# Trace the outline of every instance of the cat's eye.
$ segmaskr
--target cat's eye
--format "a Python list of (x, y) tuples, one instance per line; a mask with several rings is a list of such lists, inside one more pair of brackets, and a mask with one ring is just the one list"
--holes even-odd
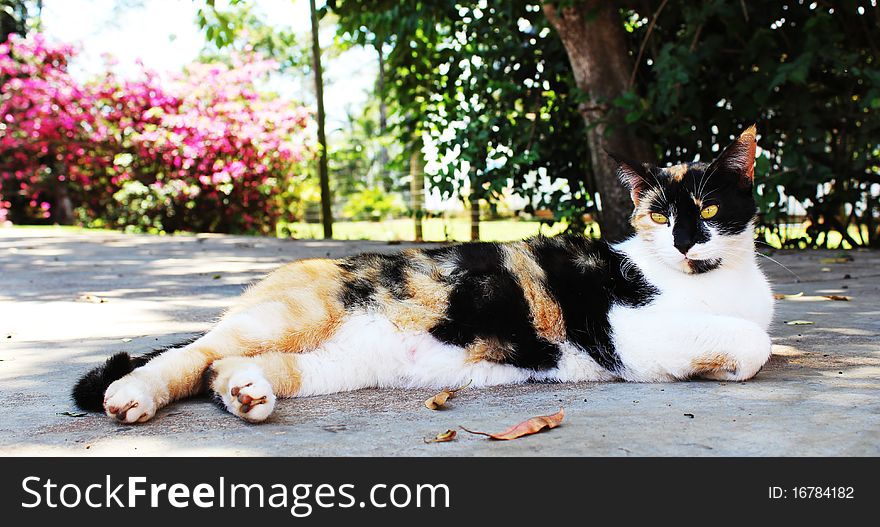
[(650, 214), (650, 218), (656, 223), (660, 224), (664, 224), (668, 223), (668, 217), (665, 215), (661, 213), (654, 212)]
[(701, 210), (700, 214), (703, 219), (709, 219), (713, 217), (717, 214), (718, 210), (718, 205), (708, 205)]

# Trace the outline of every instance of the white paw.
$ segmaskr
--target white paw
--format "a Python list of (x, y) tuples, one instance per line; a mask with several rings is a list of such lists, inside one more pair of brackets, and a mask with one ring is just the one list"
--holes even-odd
[(772, 352), (772, 341), (765, 331), (752, 331), (747, 337), (741, 348), (737, 351), (736, 356), (738, 366), (735, 372), (723, 372), (726, 374), (723, 380), (740, 381), (751, 379), (757, 374), (768, 361)]
[(104, 409), (108, 416), (124, 423), (130, 423), (145, 422), (154, 416), (157, 409), (154, 399), (147, 385), (142, 380), (128, 376), (113, 382), (106, 390), (104, 400)]
[(229, 381), (227, 390), (223, 395), (224, 403), (230, 412), (249, 422), (261, 422), (268, 418), (274, 409), (276, 398), (269, 383), (258, 368), (249, 368), (243, 371), (233, 374)]

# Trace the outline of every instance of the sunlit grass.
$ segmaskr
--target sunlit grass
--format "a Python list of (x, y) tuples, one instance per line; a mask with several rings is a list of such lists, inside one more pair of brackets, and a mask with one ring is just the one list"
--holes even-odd
[[(414, 239), (415, 231), (414, 219), (407, 218), (373, 222), (364, 221), (338, 222), (333, 224), (333, 235), (334, 239), (350, 240), (410, 241)], [(480, 239), (488, 241), (506, 241), (517, 240), (540, 234), (552, 236), (565, 230), (565, 224), (559, 223), (549, 226), (533, 221), (500, 220), (480, 222)], [(423, 219), (423, 240), (428, 241), (465, 241), (470, 239), (470, 221), (466, 218), (443, 219), (439, 218)], [(320, 224), (302, 223), (286, 224), (293, 238), (323, 238), (323, 232)]]
[[(414, 220), (405, 218), (377, 222), (361, 221), (336, 221), (333, 226), (334, 240), (412, 241), (415, 235)], [(566, 223), (557, 223), (551, 226), (534, 221), (507, 220), (482, 221), (480, 225), (480, 239), (486, 241), (509, 241), (523, 239), (540, 234), (551, 236), (564, 232)], [(470, 220), (466, 218), (430, 218), (423, 221), (423, 240), (428, 241), (470, 241)], [(279, 238), (314, 239), (323, 239), (322, 225), (301, 222), (279, 225), (277, 231)], [(118, 232), (110, 230), (86, 228), (78, 226), (38, 225), (15, 225), (11, 230), (46, 231), (62, 233), (85, 233)], [(839, 232), (832, 231), (827, 234), (827, 244), (824, 234), (820, 235), (819, 246), (834, 249), (851, 249)], [(805, 226), (799, 224), (785, 227), (784, 239), (796, 239), (804, 236), (806, 232)], [(782, 248), (780, 237), (774, 233), (768, 232), (758, 237), (760, 241), (776, 249)], [(867, 226), (851, 226), (847, 232), (855, 240), (868, 239)], [(191, 236), (195, 233), (177, 232), (177, 236)]]
[[(844, 241), (840, 232), (836, 231), (830, 231), (826, 234), (820, 234), (818, 241), (819, 247), (826, 247), (834, 249), (853, 249), (848, 242)], [(785, 239), (791, 240), (804, 237), (806, 233), (806, 226), (802, 224), (786, 226), (784, 233)], [(850, 237), (858, 241), (869, 239), (867, 226), (863, 225), (859, 226), (851, 225), (847, 231)], [(775, 233), (768, 232), (760, 239), (773, 247), (778, 249), (782, 247), (782, 242), (779, 236)]]

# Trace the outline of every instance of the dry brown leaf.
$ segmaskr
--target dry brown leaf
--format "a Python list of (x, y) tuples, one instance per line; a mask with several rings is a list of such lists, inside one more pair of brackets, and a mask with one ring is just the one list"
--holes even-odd
[(445, 389), (425, 401), (424, 406), (431, 410), (437, 410), (444, 406), (448, 399), (454, 398), (457, 393), (470, 385), (472, 381), (469, 381), (468, 383), (460, 387), (453, 389)]
[(833, 294), (829, 295), (805, 295), (803, 292), (795, 294), (774, 294), (774, 298), (778, 300), (807, 301), (847, 301), (851, 300), (851, 297), (843, 295), (837, 295)]
[(483, 435), (496, 440), (512, 440), (527, 435), (531, 435), (546, 429), (550, 429), (558, 427), (564, 418), (564, 408), (561, 407), (559, 411), (555, 414), (547, 416), (540, 416), (531, 418), (514, 426), (503, 432), (494, 434), (470, 430), (462, 426), (460, 428), (472, 434)]
[(800, 293), (792, 294), (773, 294), (774, 298), (778, 300), (799, 298), (804, 296), (804, 292), (798, 292)]
[(833, 301), (850, 301), (851, 297), (843, 295), (823, 295), (825, 299), (826, 298)]
[(435, 443), (448, 442), (454, 440), (458, 433), (454, 430), (449, 429), (444, 432), (439, 434), (432, 438), (425, 438), (424, 441), (426, 443)]

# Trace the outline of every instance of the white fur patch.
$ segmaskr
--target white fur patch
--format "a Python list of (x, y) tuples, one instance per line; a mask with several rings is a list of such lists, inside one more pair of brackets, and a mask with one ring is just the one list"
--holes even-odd
[(752, 246), (753, 233), (751, 228), (736, 236), (713, 236), (709, 243), (695, 245), (693, 249), (709, 258), (723, 258), (723, 264), (718, 269), (702, 274), (686, 274), (677, 263), (684, 258), (679, 252), (675, 258), (656, 245), (634, 237), (616, 247), (636, 262), (648, 282), (660, 291), (648, 306), (635, 307), (614, 306), (609, 314), (615, 347), (626, 368), (624, 378), (637, 381), (660, 381), (686, 377), (691, 372), (693, 360), (714, 353), (730, 357), (741, 366), (735, 377), (747, 378), (755, 374), (770, 356), (770, 340), (766, 333), (773, 315), (773, 300), (769, 284), (757, 264)]
[(299, 395), (323, 394), (369, 387), (433, 387), (438, 388), (462, 385), (472, 381), (472, 386), (482, 386), (522, 382), (528, 380), (530, 372), (511, 366), (482, 361), (475, 363), (468, 362), (467, 354), (463, 348), (442, 343), (427, 333), (401, 332), (385, 317), (373, 313), (351, 316), (331, 339), (314, 351), (297, 356), (302, 378)]

